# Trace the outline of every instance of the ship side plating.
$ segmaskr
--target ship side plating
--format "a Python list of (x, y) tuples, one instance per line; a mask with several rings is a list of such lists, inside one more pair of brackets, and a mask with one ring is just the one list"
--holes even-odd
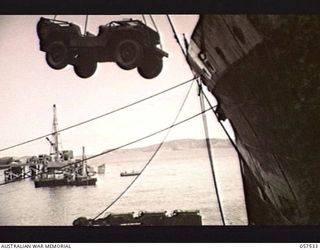
[(320, 224), (320, 204), (318, 200), (320, 192), (318, 161), (320, 157), (318, 138), (320, 134), (319, 122), (320, 104), (320, 73), (320, 57), (319, 40), (320, 16), (284, 16), (202, 15), (194, 31), (190, 45), (188, 59), (191, 66), (202, 78), (209, 90), (216, 97), (219, 104), (219, 112), (229, 119), (235, 133), (237, 146), (242, 156), (241, 166), (249, 224)]

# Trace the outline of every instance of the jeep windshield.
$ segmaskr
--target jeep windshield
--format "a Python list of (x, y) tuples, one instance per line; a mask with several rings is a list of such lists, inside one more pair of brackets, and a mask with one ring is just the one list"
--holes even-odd
[(131, 21), (115, 21), (111, 22), (108, 24), (107, 25), (112, 27), (117, 26), (137, 26), (141, 24), (141, 22), (137, 20), (133, 20)]

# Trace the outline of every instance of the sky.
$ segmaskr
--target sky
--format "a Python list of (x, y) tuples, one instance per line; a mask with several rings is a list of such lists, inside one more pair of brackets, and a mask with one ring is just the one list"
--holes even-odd
[[(41, 16), (31, 15), (13, 15), (7, 16), (1, 15), (0, 20), (1, 33), (0, 40), (0, 128), (1, 134), (0, 149), (52, 132), (52, 105), (56, 103), (59, 129), (61, 129), (105, 113), (156, 93), (192, 78), (193, 76), (174, 37), (167, 19), (165, 15), (152, 15), (159, 29), (163, 50), (169, 53), (169, 58), (163, 58), (164, 67), (160, 75), (154, 79), (148, 80), (141, 77), (135, 69), (128, 71), (122, 70), (113, 62), (98, 63), (97, 72), (91, 77), (83, 80), (77, 76), (70, 65), (61, 70), (50, 69), (45, 60), (45, 53), (39, 50), (39, 40), (36, 33), (36, 26)], [(67, 150), (73, 150), (75, 154), (80, 154), (82, 146), (86, 146), (86, 154), (96, 154), (108, 149), (116, 147), (171, 125), (191, 84), (186, 85), (125, 110), (61, 133), (62, 149)], [(167, 140), (184, 139), (199, 139), (204, 138), (202, 119), (200, 115), (199, 117), (172, 129)], [(7, 151), (0, 152), (0, 157), (12, 155), (16, 156), (33, 155), (49, 153), (50, 146), (46, 139), (42, 139)], [(171, 15), (172, 20), (180, 39), (184, 32), (189, 39), (198, 19), (198, 15)], [(114, 20), (121, 20), (127, 18), (142, 19), (142, 15), (89, 15), (87, 30), (97, 35), (98, 27)], [(200, 112), (199, 98), (197, 94), (195, 82), (178, 122)], [(227, 138), (211, 112), (207, 112), (210, 137), (219, 138)], [(73, 16), (66, 16), (58, 15), (57, 19), (72, 22), (78, 25), (83, 29), (85, 22), (85, 15)], [(129, 147), (140, 147), (162, 142), (163, 133)], [(214, 105), (216, 99), (210, 94), (206, 94)], [(148, 25), (153, 28), (151, 20), (146, 16)], [(53, 18), (53, 16), (44, 15), (44, 17)]]

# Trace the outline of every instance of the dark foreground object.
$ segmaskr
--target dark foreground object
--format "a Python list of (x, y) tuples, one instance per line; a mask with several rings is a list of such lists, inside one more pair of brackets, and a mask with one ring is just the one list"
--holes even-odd
[(74, 226), (165, 226), (198, 225), (202, 225), (201, 214), (200, 216), (199, 211), (179, 211), (175, 210), (172, 215), (168, 216), (165, 212), (150, 212), (140, 213), (135, 217), (133, 213), (123, 214), (110, 214), (104, 218), (95, 220), (82, 217), (76, 219), (73, 223)]
[[(306, 226), (302, 227), (294, 226), (228, 226), (224, 227), (220, 226), (196, 226), (142, 227), (77, 227), (57, 226), (35, 227), (25, 226), (7, 227), (0, 227), (0, 238), (1, 242), (19, 242), (23, 243), (28, 242), (71, 242), (75, 243), (96, 242), (117, 242), (121, 243), (128, 242), (214, 242), (224, 242), (228, 243), (239, 242), (243, 243), (250, 242), (260, 243), (279, 242), (297, 243), (312, 242), (319, 242), (320, 227), (314, 226)], [(300, 245), (297, 244), (297, 250)]]
[(97, 62), (114, 62), (121, 68), (125, 70), (130, 70), (137, 67), (139, 74), (146, 79), (150, 79), (159, 75), (162, 70), (162, 57), (168, 57), (168, 54), (157, 47), (160, 43), (160, 37), (158, 33), (138, 20), (121, 21), (113, 22), (99, 26), (99, 31), (97, 36), (87, 32), (82, 36), (80, 27), (72, 23), (44, 18), (42, 16), (37, 25), (37, 31), (40, 41), (40, 50), (46, 53), (46, 61), (50, 67), (57, 70), (62, 69), (69, 64), (74, 66), (74, 70), (77, 75), (82, 78), (86, 78), (90, 77), (95, 73), (97, 66)]
[(88, 177), (89, 178), (85, 178), (73, 180), (69, 180), (65, 178), (63, 179), (42, 179), (36, 180), (34, 181), (35, 185), (36, 188), (41, 187), (47, 187), (66, 186), (84, 186), (95, 185), (97, 180), (96, 178)]

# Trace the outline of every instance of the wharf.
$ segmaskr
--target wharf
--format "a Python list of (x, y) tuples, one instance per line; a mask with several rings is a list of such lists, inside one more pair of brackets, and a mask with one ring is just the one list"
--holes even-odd
[(74, 180), (70, 180), (66, 178), (59, 179), (53, 178), (43, 178), (35, 180), (34, 183), (36, 188), (41, 187), (48, 187), (67, 186), (84, 186), (95, 185), (97, 180), (97, 178), (87, 177), (83, 178), (78, 178)]

